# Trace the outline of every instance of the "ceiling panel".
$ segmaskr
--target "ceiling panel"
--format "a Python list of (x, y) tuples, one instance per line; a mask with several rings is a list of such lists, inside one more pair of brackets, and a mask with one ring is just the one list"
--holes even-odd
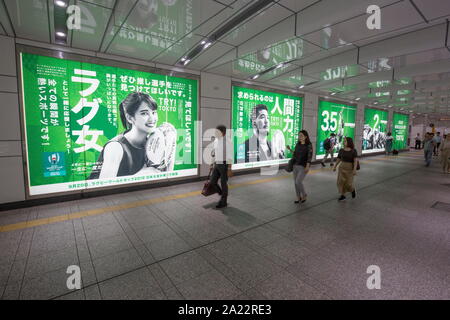
[(29, 39), (46, 42), (50, 42), (50, 37), (48, 13), (47, 2), (46, 0), (4, 0), (6, 6), (10, 16), (17, 37)]
[[(230, 52), (231, 51), (235, 52), (235, 47), (221, 42), (217, 41), (210, 47), (205, 51), (196, 57), (193, 61), (189, 63), (189, 68), (199, 69), (201, 70)], [(234, 55), (228, 61), (232, 60), (236, 56)]]
[[(116, 1), (117, 0), (78, 0), (78, 2), (82, 2), (84, 3), (96, 5), (106, 8), (111, 9), (113, 8)], [(135, 1), (133, 0), (132, 0), (130, 1)]]
[(298, 66), (297, 66), (293, 64), (288, 64), (281, 67), (277, 68), (274, 69), (274, 70), (265, 73), (258, 78), (258, 80), (263, 82), (274, 78), (279, 76), (285, 73), (298, 69)]
[(159, 1), (153, 0), (140, 0), (126, 20), (126, 27), (146, 33), (151, 33), (163, 38), (167, 38), (176, 41), (182, 38), (211, 17), (226, 8), (217, 2), (210, 0), (205, 1), (185, 0), (186, 1), (174, 0)]
[(425, 17), (428, 20), (432, 20), (440, 17), (444, 17), (450, 15), (450, 1), (446, 0), (412, 0)]
[(380, 57), (392, 57), (397, 56), (444, 47), (445, 43), (446, 29), (446, 24), (440, 24), (438, 25), (420, 30), (403, 35), (370, 44), (361, 48), (359, 58), (360, 63), (367, 62)]
[(200, 42), (203, 38), (197, 35), (190, 34), (174, 44), (166, 50), (156, 56), (151, 58), (152, 61), (169, 65), (173, 65), (179, 61), (188, 51), (192, 49), (193, 46)]
[[(233, 3), (229, 6), (225, 6), (221, 11), (214, 15), (210, 14), (209, 19), (194, 29), (194, 32), (199, 35), (207, 37), (205, 36), (209, 35), (213, 31), (228, 21), (242, 10), (243, 10), (256, 1), (257, 0), (238, 0), (234, 1), (229, 1)], [(218, 2), (226, 4), (223, 0)], [(196, 1), (203, 3), (197, 0), (193, 0)], [(207, 1), (213, 1), (209, 0)]]
[[(313, 63), (309, 64), (304, 67), (304, 75), (315, 75), (326, 71), (335, 68), (341, 68), (347, 69), (351, 66), (353, 66), (357, 64), (358, 53), (358, 49), (353, 49), (346, 51), (336, 55), (331, 56)], [(337, 77), (330, 76), (330, 81)], [(356, 67), (352, 67), (350, 68), (352, 69)]]
[[(112, 13), (112, 9), (108, 9), (85, 1), (78, 1), (78, 4), (81, 10), (82, 17), (81, 22), (81, 30), (72, 30), (71, 35), (71, 44), (73, 47), (96, 51), (100, 49), (101, 42), (107, 26), (110, 17)], [(103, 1), (103, 5), (111, 5), (111, 1)]]
[(3, 34), (11, 36), (14, 36), (13, 30), (10, 23), (6, 13), (6, 10), (4, 10), (3, 5), (0, 1), (0, 21), (1, 27), (0, 25), (0, 30)]
[[(148, 34), (122, 28), (116, 35), (108, 48), (107, 53), (135, 58), (139, 59), (148, 60), (158, 54), (163, 50), (173, 45), (175, 42), (167, 39)], [(113, 33), (116, 33), (115, 29)]]
[(292, 16), (259, 34), (250, 39), (243, 44), (238, 47), (238, 54), (242, 55), (256, 51), (286, 39), (293, 38), (295, 35), (295, 16)]
[(297, 87), (311, 83), (316, 81), (318, 80), (307, 76), (302, 76), (301, 73), (301, 68), (298, 68), (293, 70), (275, 78), (268, 80), (267, 83), (275, 85), (287, 86), (292, 88)]
[(275, 24), (293, 14), (292, 12), (285, 8), (277, 4), (274, 4), (264, 10), (241, 25), (237, 28), (233, 30), (227, 35), (220, 39), (222, 41), (236, 46), (241, 44), (252, 37)]
[(317, 45), (327, 49), (340, 46), (349, 43), (353, 43), (359, 40), (379, 35), (412, 25), (423, 22), (422, 18), (410, 3), (405, 1), (387, 6), (381, 9), (382, 25), (381, 29), (370, 30), (366, 26), (367, 15), (363, 15), (334, 25), (329, 26), (319, 31), (305, 35), (303, 38)]
[(294, 12), (298, 12), (315, 3), (319, 2), (321, 0), (279, 0), (278, 3), (286, 7)]
[(313, 32), (342, 21), (361, 15), (365, 15), (368, 5), (378, 5), (381, 7), (398, 1), (395, 0), (323, 0), (297, 14), (298, 20), (296, 31), (299, 36)]

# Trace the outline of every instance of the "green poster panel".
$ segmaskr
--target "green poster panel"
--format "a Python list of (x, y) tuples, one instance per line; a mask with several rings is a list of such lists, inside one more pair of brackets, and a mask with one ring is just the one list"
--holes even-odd
[(388, 112), (381, 110), (369, 108), (365, 108), (364, 115), (364, 126), (362, 136), (362, 153), (365, 154), (367, 153), (384, 151), (385, 149), (387, 131), (388, 119)]
[(287, 163), (292, 155), (286, 148), (286, 144), (294, 148), (297, 141), (298, 132), (302, 129), (302, 109), (303, 99), (300, 97), (236, 86), (232, 86), (232, 127), (234, 130), (234, 160), (233, 169), (239, 169), (266, 166)]
[(394, 112), (393, 117), (393, 140), (394, 138), (393, 144), (393, 148), (397, 150), (407, 149), (408, 130), (409, 120), (409, 116), (404, 114)]
[(125, 184), (196, 175), (197, 136), (194, 126), (198, 110), (198, 82), (194, 80), (144, 72), (25, 53), (21, 53), (23, 110), (28, 166), (28, 179), (30, 195), (44, 194)]
[(336, 139), (335, 150), (338, 151), (343, 145), (343, 137), (350, 137), (354, 139), (356, 115), (356, 107), (327, 101), (319, 100), (318, 117), (317, 135), (316, 152), (316, 159), (323, 159), (325, 152), (323, 145), (323, 142), (329, 137), (331, 133), (336, 133)]

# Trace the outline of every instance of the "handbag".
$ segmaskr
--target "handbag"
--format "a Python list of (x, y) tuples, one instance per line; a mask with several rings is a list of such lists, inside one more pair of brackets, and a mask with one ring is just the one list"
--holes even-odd
[(218, 193), (218, 189), (216, 185), (211, 184), (210, 179), (212, 168), (211, 168), (208, 175), (207, 180), (205, 183), (203, 188), (201, 194), (206, 197), (212, 195), (216, 193)]
[(291, 172), (293, 171), (294, 161), (295, 161), (294, 158), (291, 158), (288, 163), (285, 169), (287, 172)]
[(360, 162), (361, 161), (357, 160), (357, 165), (356, 170), (360, 170)]

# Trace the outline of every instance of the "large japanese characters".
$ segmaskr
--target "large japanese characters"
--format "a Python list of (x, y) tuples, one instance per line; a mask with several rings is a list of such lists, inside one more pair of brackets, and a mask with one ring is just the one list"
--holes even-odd
[(291, 156), (290, 152), (286, 148), (286, 144), (294, 147), (296, 143), (296, 137), (302, 125), (302, 98), (295, 96), (235, 86), (233, 86), (233, 102), (232, 124), (234, 131), (234, 160), (233, 169), (265, 166), (286, 163)]
[(197, 80), (187, 79), (74, 61), (23, 53), (21, 57), (22, 69), (24, 122), (26, 134), (26, 148), (28, 160), (28, 178), (30, 195), (69, 191), (79, 189), (100, 187), (193, 175), (197, 174), (195, 122), (197, 118)]
[(334, 149), (337, 153), (343, 146), (344, 138), (347, 137), (354, 139), (356, 119), (356, 107), (328, 101), (320, 100), (319, 103), (317, 122), (316, 159), (323, 159), (325, 152), (324, 143), (326, 139), (330, 137), (330, 134), (335, 133), (334, 145)]

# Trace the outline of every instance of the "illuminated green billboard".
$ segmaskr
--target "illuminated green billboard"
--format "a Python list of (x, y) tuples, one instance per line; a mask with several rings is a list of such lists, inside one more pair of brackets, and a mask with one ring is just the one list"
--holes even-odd
[(407, 147), (408, 132), (409, 120), (409, 116), (404, 114), (394, 112), (393, 117), (393, 132), (392, 132), (394, 140), (393, 143), (393, 148), (399, 150), (406, 149)]
[(362, 152), (363, 154), (367, 153), (384, 151), (385, 149), (387, 131), (388, 119), (388, 112), (381, 110), (369, 108), (365, 108), (364, 115), (364, 125), (362, 135)]
[(25, 53), (21, 53), (22, 88), (23, 94), (23, 114), (25, 133), (29, 194), (33, 195), (105, 187), (194, 175), (197, 175), (196, 154), (197, 139), (194, 126), (197, 115), (197, 80), (169, 76)]
[(233, 169), (239, 169), (266, 166), (287, 163), (289, 158), (291, 158), (291, 153), (286, 149), (286, 145), (290, 145), (293, 149), (297, 141), (297, 136), (302, 127), (302, 106), (303, 100), (301, 97), (241, 87), (233, 85), (232, 92), (232, 127), (234, 130), (234, 160)]
[(325, 101), (319, 101), (317, 134), (316, 153), (316, 159), (321, 159), (324, 157), (325, 151), (323, 144), (326, 139), (333, 133), (336, 135), (335, 150), (336, 151), (343, 147), (343, 137), (350, 137), (354, 139), (355, 131), (356, 111), (356, 107), (333, 102)]

